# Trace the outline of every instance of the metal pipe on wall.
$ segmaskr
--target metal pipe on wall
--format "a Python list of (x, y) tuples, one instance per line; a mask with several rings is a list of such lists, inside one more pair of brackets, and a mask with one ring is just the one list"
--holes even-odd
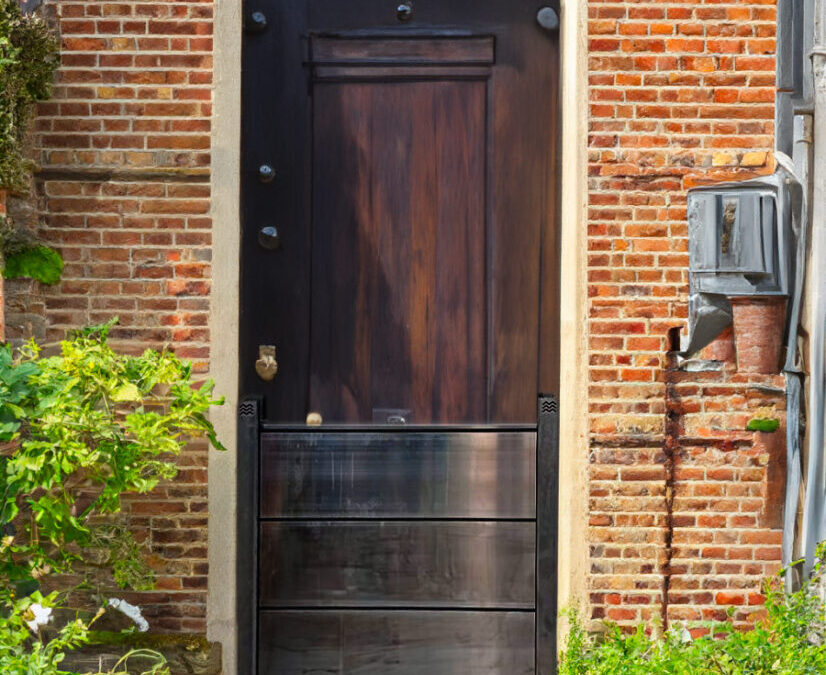
[(814, 25), (814, 46), (812, 53), (814, 88), (814, 108), (812, 192), (812, 237), (810, 258), (812, 262), (809, 278), (809, 295), (812, 319), (809, 339), (810, 361), (810, 378), (808, 392), (809, 425), (807, 450), (808, 460), (805, 501), (801, 537), (802, 553), (806, 556), (805, 571), (811, 570), (817, 544), (826, 538), (826, 454), (824, 443), (824, 388), (826, 384), (825, 358), (826, 344), (826, 267), (819, 263), (826, 259), (826, 0), (815, 0)]
[[(795, 265), (795, 280), (789, 324), (787, 357), (784, 367), (787, 396), (787, 469), (784, 516), (782, 561), (785, 567), (790, 565), (797, 552), (795, 548), (798, 517), (798, 506), (802, 484), (803, 457), (802, 446), (803, 441), (804, 367), (798, 339), (804, 298), (803, 298), (811, 217), (813, 118), (810, 112), (794, 116), (793, 157), (795, 174), (801, 185), (802, 202), (797, 227), (798, 242)], [(795, 576), (789, 573), (786, 577), (787, 588), (791, 591), (796, 582)]]

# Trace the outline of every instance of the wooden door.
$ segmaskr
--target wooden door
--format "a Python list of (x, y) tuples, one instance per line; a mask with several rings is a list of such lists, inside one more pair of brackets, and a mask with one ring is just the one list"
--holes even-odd
[[(522, 0), (415, 0), (408, 4), (371, 0), (247, 0), (244, 52), (241, 358), (242, 394), (264, 396), (269, 421), (302, 423), (310, 410), (320, 413), (326, 423), (381, 423), (394, 418), (417, 424), (534, 423), (537, 392), (556, 392), (558, 361), (558, 262), (556, 210), (558, 34), (548, 22), (536, 20), (542, 5)], [(263, 381), (254, 370), (260, 344), (276, 346), (279, 369), (273, 381)]]

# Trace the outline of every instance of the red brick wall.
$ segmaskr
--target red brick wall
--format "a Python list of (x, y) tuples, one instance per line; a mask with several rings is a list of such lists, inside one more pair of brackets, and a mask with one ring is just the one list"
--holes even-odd
[(590, 543), (592, 617), (627, 622), (667, 614), (669, 619), (723, 616), (726, 605), (746, 605), (735, 616), (747, 621), (763, 576), (776, 570), (780, 543), (779, 523), (765, 514), (767, 501), (777, 497), (777, 453), (743, 431), (755, 408), (776, 403), (782, 412), (782, 395), (765, 395), (756, 385), (783, 386), (772, 377), (736, 375), (731, 364), (717, 373), (683, 373), (667, 367), (668, 329), (684, 325), (687, 312), (687, 252), (686, 189), (701, 182), (746, 178), (771, 169), (775, 86), (775, 0), (700, 0), (684, 2), (589, 0), (589, 177), (588, 264), (591, 443)]
[[(59, 25), (63, 54), (53, 100), (41, 106), (36, 124), (35, 147), (42, 168), (35, 185), (40, 214), (41, 236), (60, 249), (66, 264), (62, 282), (54, 287), (36, 289), (30, 282), (10, 284), (10, 337), (36, 332), (50, 342), (62, 338), (68, 329), (120, 316), (120, 325), (113, 333), (122, 349), (171, 346), (180, 356), (194, 360), (202, 373), (208, 369), (211, 236), (209, 168), (212, 103), (212, 0), (47, 0), (45, 9)], [(154, 629), (205, 631), (207, 571), (207, 450), (201, 443), (183, 453), (179, 478), (152, 495), (129, 505), (136, 530), (147, 539), (158, 576), (158, 591), (137, 597)]]

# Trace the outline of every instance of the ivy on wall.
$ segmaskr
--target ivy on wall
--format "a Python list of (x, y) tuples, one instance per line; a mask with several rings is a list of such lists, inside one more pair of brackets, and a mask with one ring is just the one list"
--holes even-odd
[[(25, 191), (28, 187), (29, 174), (33, 167), (32, 162), (26, 157), (28, 129), (36, 102), (46, 100), (50, 95), (54, 73), (59, 64), (59, 43), (53, 32), (42, 18), (33, 14), (24, 14), (18, 0), (0, 0), (0, 190)], [(37, 242), (25, 228), (18, 228), (7, 218), (0, 218), (0, 262), (3, 279), (26, 277), (48, 284), (58, 283), (64, 263), (58, 252)]]
[(34, 103), (49, 98), (54, 73), (59, 63), (59, 46), (56, 36), (40, 16), (32, 14), (23, 14), (17, 0), (0, 0), (0, 97), (0, 188), (11, 189), (26, 189), (31, 163), (25, 158), (26, 136), (33, 111)]

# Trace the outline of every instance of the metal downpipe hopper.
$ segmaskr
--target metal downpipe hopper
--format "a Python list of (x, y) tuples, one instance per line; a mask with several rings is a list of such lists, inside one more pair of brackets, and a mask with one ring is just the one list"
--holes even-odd
[(695, 354), (714, 340), (732, 321), (731, 298), (748, 296), (763, 297), (790, 297), (795, 287), (796, 266), (795, 262), (799, 236), (801, 188), (792, 170), (781, 163), (772, 176), (742, 182), (695, 188), (689, 192), (688, 203), (690, 270), (689, 337), (680, 354), (686, 357)]

